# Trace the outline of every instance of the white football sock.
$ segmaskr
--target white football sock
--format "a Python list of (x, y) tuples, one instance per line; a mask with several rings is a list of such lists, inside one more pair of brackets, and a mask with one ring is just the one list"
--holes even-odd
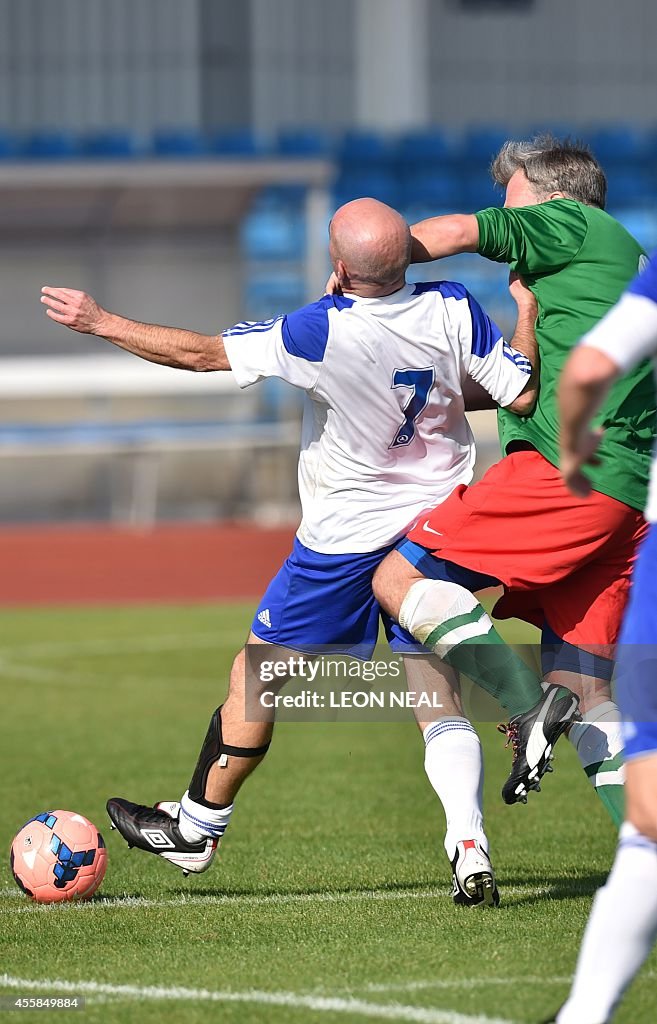
[(622, 826), (616, 858), (607, 882), (596, 894), (579, 955), (574, 982), (569, 999), (557, 1016), (557, 1024), (606, 1024), (628, 985), (647, 957), (657, 936), (657, 843), (640, 834), (635, 827), (627, 823)]
[(445, 849), (451, 862), (455, 854), (457, 841), (476, 839), (488, 852), (488, 842), (483, 829), (482, 792), (483, 786), (483, 762), (480, 739), (470, 723), (465, 717), (444, 717), (428, 725), (423, 732), (425, 743), (425, 771), (445, 810), (447, 829), (445, 839)]
[(228, 825), (234, 808), (234, 803), (222, 809), (212, 809), (191, 799), (187, 790), (181, 799), (178, 826), (181, 834), (186, 841), (192, 843), (200, 842), (204, 838), (212, 837), (220, 839), (223, 835)]

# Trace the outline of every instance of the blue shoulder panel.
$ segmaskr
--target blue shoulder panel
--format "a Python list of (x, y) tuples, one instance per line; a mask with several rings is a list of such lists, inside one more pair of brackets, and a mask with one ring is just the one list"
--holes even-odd
[(432, 291), (438, 291), (446, 298), (450, 297), (458, 299), (464, 299), (468, 297), (468, 292), (464, 285), (457, 282), (445, 281), (418, 282), (414, 287), (412, 295), (417, 295)]
[(446, 281), (437, 281), (415, 284), (413, 294), (417, 295), (432, 291), (438, 291), (445, 298), (453, 298), (459, 300), (467, 300), (472, 324), (472, 339), (471, 350), (472, 354), (482, 358), (488, 356), (502, 336), (502, 332), (499, 328), (487, 315), (477, 301), (468, 291), (464, 285), (458, 282)]
[(630, 293), (639, 295), (650, 299), (654, 302), (657, 302), (657, 250), (652, 255), (650, 261), (642, 269), (639, 274), (630, 285), (628, 290)]
[(323, 360), (328, 339), (329, 329), (328, 311), (333, 308), (339, 310), (351, 307), (356, 300), (339, 295), (325, 295), (321, 299), (285, 316), (282, 326), (282, 336), (284, 347), (289, 354), (312, 362), (319, 362)]

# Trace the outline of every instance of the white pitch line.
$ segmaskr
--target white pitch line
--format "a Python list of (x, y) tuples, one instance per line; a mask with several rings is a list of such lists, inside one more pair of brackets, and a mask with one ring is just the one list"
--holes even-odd
[(95, 995), (122, 997), (126, 999), (160, 1001), (184, 1001), (226, 1003), (247, 1003), (309, 1010), (317, 1012), (342, 1013), (372, 1018), (412, 1022), (416, 1024), (514, 1024), (509, 1020), (481, 1015), (465, 1015), (453, 1011), (394, 1004), (377, 1004), (354, 998), (300, 994), (285, 991), (271, 992), (259, 990), (235, 991), (222, 991), (176, 987), (141, 986), (104, 984), (92, 981), (75, 982), (58, 979), (25, 979), (0, 974), (0, 988)]
[(369, 993), (404, 992), (413, 992), (431, 989), (458, 990), (466, 990), (489, 986), (524, 985), (552, 985), (571, 984), (572, 976), (555, 977), (535, 976), (524, 976), (516, 978), (509, 978), (496, 976), (490, 977), (482, 976), (477, 978), (432, 979), (394, 983), (370, 983), (364, 986), (362, 991)]
[[(0, 658), (0, 671), (7, 676), (19, 679), (25, 682), (49, 684), (64, 682), (84, 686), (103, 678), (91, 670), (84, 673), (73, 673), (64, 666), (60, 669), (44, 668), (23, 663), (17, 664)], [(205, 678), (194, 675), (193, 679), (182, 676), (175, 677), (163, 676), (158, 673), (157, 680), (159, 685), (179, 686), (192, 682), (196, 685), (206, 685), (216, 683), (216, 678)], [(144, 677), (119, 674), (112, 674), (113, 685), (134, 686), (143, 685)]]
[[(98, 897), (90, 901), (77, 901), (47, 905), (39, 905), (25, 902), (18, 890), (4, 890), (5, 895), (18, 896), (23, 905), (10, 907), (0, 907), (0, 916), (15, 913), (61, 912), (67, 910), (80, 911), (126, 909), (130, 910), (190, 906), (216, 906), (239, 905), (252, 906), (332, 903), (351, 903), (371, 901), (389, 902), (393, 901), (439, 899), (446, 901), (448, 897), (448, 889), (437, 889), (401, 891), (397, 890), (373, 890), (315, 893), (263, 894), (238, 894), (196, 895), (192, 893), (168, 898), (151, 898), (126, 895), (118, 897)], [(549, 888), (510, 887), (503, 891), (508, 895), (549, 895)]]
[[(173, 650), (187, 650), (197, 648), (210, 648), (220, 645), (222, 640), (234, 638), (236, 630), (218, 626), (216, 630), (200, 633), (155, 635), (150, 637), (101, 638), (70, 642), (58, 641), (23, 645), (12, 645), (0, 648), (0, 655), (24, 658), (62, 656), (73, 654), (105, 655)], [(249, 630), (245, 626), (244, 633), (245, 640)]]

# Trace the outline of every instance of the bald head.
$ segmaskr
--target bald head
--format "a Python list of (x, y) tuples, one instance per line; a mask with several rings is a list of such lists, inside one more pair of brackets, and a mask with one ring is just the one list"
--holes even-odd
[(351, 202), (341, 207), (331, 220), (329, 250), (334, 270), (344, 290), (359, 294), (373, 296), (389, 294), (403, 286), (410, 259), (412, 241), (409, 226), (400, 214), (389, 206), (370, 198), (363, 198)]

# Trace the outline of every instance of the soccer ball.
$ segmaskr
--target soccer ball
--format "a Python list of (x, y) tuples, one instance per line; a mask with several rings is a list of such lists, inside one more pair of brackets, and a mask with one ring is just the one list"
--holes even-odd
[(12, 872), (17, 885), (35, 901), (42, 903), (89, 899), (99, 887), (104, 877), (107, 863), (107, 853), (102, 835), (90, 821), (78, 813), (64, 810), (53, 810), (39, 814), (25, 824), (17, 834), (12, 843), (10, 858)]

